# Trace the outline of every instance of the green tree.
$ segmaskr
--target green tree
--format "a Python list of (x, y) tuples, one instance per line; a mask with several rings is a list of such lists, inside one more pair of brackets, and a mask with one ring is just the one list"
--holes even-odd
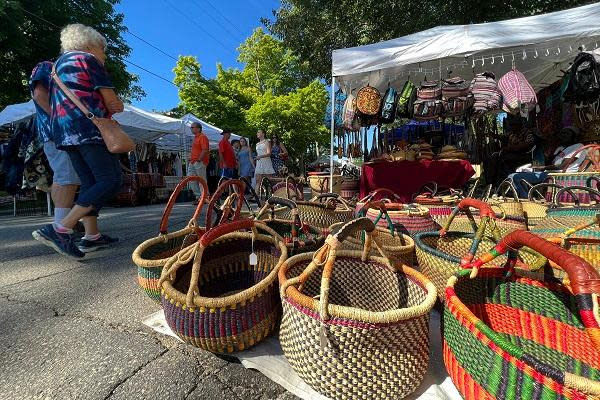
[(303, 169), (304, 165), (306, 150), (315, 143), (323, 144), (328, 143), (329, 139), (328, 131), (323, 123), (325, 109), (328, 99), (326, 90), (323, 84), (317, 81), (313, 81), (307, 86), (286, 94), (278, 96), (268, 92), (259, 98), (255, 104), (246, 111), (246, 119), (248, 124), (255, 129), (263, 129), (267, 132), (278, 136), (285, 144), (292, 159), (296, 159), (299, 163), (289, 163), (292, 167), (298, 165)]
[(484, 2), (472, 0), (423, 0), (419, 1), (399, 0), (340, 0), (336, 1), (324, 0), (281, 0), (281, 7), (273, 12), (274, 19), (262, 18), (263, 24), (290, 49), (302, 59), (306, 60), (308, 70), (312, 72), (312, 77), (330, 79), (332, 50), (374, 43), (399, 37), (441, 25), (480, 23), (507, 19), (561, 10), (589, 3), (589, 0), (536, 0), (507, 2), (503, 0), (488, 0)]
[(106, 37), (108, 44), (106, 65), (118, 93), (125, 99), (139, 99), (145, 94), (137, 84), (138, 78), (127, 71), (123, 59), (128, 56), (131, 50), (122, 36), (126, 29), (123, 23), (123, 15), (115, 12), (114, 7), (120, 0), (46, 0), (42, 1), (32, 0), (0, 0), (0, 75), (0, 108), (12, 103), (26, 101), (29, 97), (27, 81), (34, 66), (41, 61), (55, 59), (60, 53), (60, 28), (70, 23), (82, 23), (93, 27)]

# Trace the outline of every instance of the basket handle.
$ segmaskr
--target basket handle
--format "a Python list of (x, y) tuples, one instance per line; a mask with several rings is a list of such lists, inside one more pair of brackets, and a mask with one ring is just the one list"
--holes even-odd
[[(534, 198), (535, 194), (542, 198), (545, 198), (543, 194), (539, 191), (544, 187), (549, 187), (558, 189), (562, 189), (564, 187), (560, 185), (555, 183), (545, 182), (547, 183), (543, 183), (537, 184), (532, 187), (531, 188), (528, 193), (528, 200), (532, 201), (536, 201)], [(557, 195), (555, 195), (552, 200), (553, 201), (556, 196)]]
[[(231, 180), (226, 180), (221, 183), (211, 198), (207, 209), (205, 222), (206, 230), (211, 229), (212, 225), (212, 216), (215, 205), (225, 191), (231, 186), (237, 189), (237, 206), (233, 216), (233, 220), (238, 220), (242, 207), (244, 199), (245, 185), (242, 181), (235, 179), (229, 179)], [(226, 207), (230, 208), (230, 204), (227, 204)]]
[(417, 193), (417, 197), (419, 195), (423, 195), (425, 196), (430, 195), (430, 197), (434, 197), (437, 193), (438, 189), (438, 184), (434, 181), (430, 181), (421, 186), (421, 187)]
[(322, 203), (323, 198), (324, 199), (332, 199), (340, 204), (345, 207), (346, 211), (352, 210), (351, 209), (348, 204), (339, 194), (335, 193), (323, 193), (318, 195), (312, 200), (317, 200)]
[[(303, 190), (302, 185), (297, 182), (295, 178), (291, 176), (287, 176), (285, 181), (287, 198), (290, 199), (303, 200)], [(294, 193), (290, 193), (290, 186), (294, 187), (293, 188)], [(299, 192), (300, 196), (297, 196)]]
[(202, 193), (201, 198), (190, 221), (190, 224), (195, 224), (203, 206), (208, 193), (208, 189), (206, 181), (202, 178), (198, 176), (188, 176), (183, 179), (177, 184), (166, 205), (162, 215), (159, 230), (160, 234), (168, 234), (168, 221), (177, 198), (185, 186), (190, 182), (195, 181), (202, 187)]
[(591, 188), (595, 188), (592, 186), (592, 182), (596, 181), (596, 188), (594, 189), (599, 190), (600, 188), (600, 177), (596, 176), (597, 175), (592, 175), (586, 179), (586, 186), (590, 187)]
[[(513, 181), (509, 178), (507, 178), (499, 185), (495, 193), (498, 197), (502, 196), (506, 197), (506, 194), (510, 191), (513, 196), (513, 198), (516, 202), (520, 202), (520, 201), (517, 190), (515, 186)], [(500, 190), (504, 188), (504, 191)]]
[(382, 217), (384, 217), (388, 225), (391, 235), (394, 236), (395, 228), (392, 220), (387, 211), (386, 202), (382, 200), (373, 200), (375, 201), (370, 201), (364, 204), (358, 212), (356, 217), (362, 217), (366, 216), (366, 212), (371, 208), (379, 209), (379, 214), (373, 222), (376, 225)]
[[(587, 149), (587, 157), (593, 162), (594, 168), (596, 172), (600, 172), (600, 156), (596, 156), (595, 152), (600, 152), (600, 145), (594, 144), (590, 144), (583, 146), (576, 151), (571, 155), (571, 159), (575, 161), (577, 155), (583, 151)], [(566, 173), (569, 166), (568, 164), (562, 172)]]
[(480, 267), (497, 257), (508, 252), (508, 260), (503, 268), (512, 269), (516, 262), (517, 252), (521, 247), (526, 246), (539, 253), (562, 268), (568, 274), (568, 285), (575, 296), (578, 304), (581, 318), (586, 329), (596, 347), (600, 349), (600, 306), (599, 302), (600, 288), (600, 274), (585, 260), (571, 253), (557, 245), (524, 230), (519, 230), (512, 232), (502, 239), (500, 243), (491, 251), (485, 254), (470, 264), (472, 268), (471, 277), (475, 277)]
[(362, 203), (370, 201), (379, 194), (384, 194), (389, 195), (391, 196), (390, 200), (395, 200), (399, 202), (400, 198), (396, 193), (389, 189), (385, 188), (380, 188), (370, 192), (370, 193), (358, 202)]
[(258, 213), (255, 219), (260, 219), (261, 216), (267, 213), (270, 208), (271, 212), (271, 219), (274, 219), (274, 212), (275, 206), (280, 205), (289, 208), (292, 212), (292, 216), (298, 215), (298, 210), (296, 202), (289, 199), (285, 199), (277, 196), (271, 196), (267, 201), (267, 202)]
[(584, 191), (589, 193), (597, 198), (596, 202), (600, 202), (600, 191), (591, 188), (586, 186), (570, 186), (568, 187), (563, 187), (557, 191), (554, 201), (554, 205), (557, 206), (559, 205), (559, 199), (560, 195), (564, 192), (568, 193), (574, 200), (575, 207), (580, 205), (580, 201), (577, 195), (572, 191), (575, 190)]

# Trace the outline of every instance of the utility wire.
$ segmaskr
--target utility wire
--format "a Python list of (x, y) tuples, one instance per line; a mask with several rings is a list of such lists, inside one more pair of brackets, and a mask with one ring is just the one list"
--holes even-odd
[(162, 0), (177, 12), (197, 27), (201, 31), (205, 34), (223, 47), (227, 51), (233, 55), (237, 57), (237, 56), (233, 51), (217, 38), (205, 29), (193, 19), (174, 5), (168, 0)]
[(178, 61), (178, 59), (170, 54), (166, 52), (154, 45), (132, 32), (127, 28), (126, 27), (126, 32), (154, 49), (173, 60)]
[(239, 33), (241, 38), (245, 37), (244, 36), (244, 35), (236, 25), (228, 18), (215, 7), (210, 1), (211, 0), (206, 0), (206, 4), (207, 4), (222, 18), (232, 27)]
[(235, 34), (230, 31), (224, 24), (216, 19), (212, 14), (208, 12), (208, 10), (202, 7), (200, 2), (192, 1), (191, 3), (199, 10), (203, 13), (202, 14), (210, 19), (219, 27), (226, 33), (231, 40), (231, 43), (238, 43), (243, 40), (237, 38)]

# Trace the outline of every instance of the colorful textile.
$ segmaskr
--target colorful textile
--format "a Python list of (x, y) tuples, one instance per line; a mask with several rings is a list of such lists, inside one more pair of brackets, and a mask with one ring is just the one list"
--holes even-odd
[[(77, 51), (64, 53), (55, 63), (58, 76), (65, 84), (96, 117), (108, 117), (109, 113), (104, 104), (103, 99), (98, 89), (103, 88), (114, 88), (105, 68), (92, 54)], [(52, 80), (50, 84), (50, 99), (52, 112), (50, 118), (51, 136), (58, 148), (88, 144), (103, 144), (104, 142), (97, 127), (75, 106)]]
[[(48, 61), (44, 61), (37, 64), (32, 71), (29, 83), (30, 92), (33, 97), (35, 87), (39, 82), (45, 89), (49, 91), (51, 78), (52, 67), (52, 63)], [(50, 140), (50, 117), (43, 108), (34, 101), (36, 111), (35, 128), (40, 140), (44, 143)]]
[(475, 173), (474, 169), (468, 161), (464, 160), (456, 161), (422, 160), (420, 161), (407, 161), (385, 162), (363, 165), (360, 184), (360, 198), (364, 197), (373, 190), (380, 188), (387, 188), (392, 190), (400, 197), (400, 201), (407, 203), (412, 202), (412, 196), (419, 191), (425, 183), (435, 181), (438, 185), (451, 188), (462, 188)]

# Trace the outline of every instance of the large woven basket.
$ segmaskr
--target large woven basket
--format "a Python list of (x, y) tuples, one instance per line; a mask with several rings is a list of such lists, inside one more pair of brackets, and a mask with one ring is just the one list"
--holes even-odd
[[(183, 250), (171, 258), (164, 267), (160, 280), (161, 300), (168, 325), (184, 342), (212, 352), (225, 353), (244, 350), (259, 342), (274, 330), (280, 317), (281, 307), (277, 292), (277, 275), (279, 267), (287, 257), (287, 250), (281, 237), (261, 222), (246, 219), (218, 226), (205, 233), (197, 243)], [(253, 251), (257, 256), (257, 265), (250, 265), (250, 256)], [(270, 235), (258, 234), (257, 230), (265, 231)], [(237, 232), (249, 229), (253, 232)]]
[[(196, 242), (205, 231), (204, 227), (198, 226), (197, 220), (202, 208), (208, 192), (207, 184), (202, 178), (195, 176), (189, 176), (180, 181), (175, 188), (166, 205), (162, 216), (158, 236), (147, 240), (138, 245), (132, 255), (132, 260), (136, 264), (138, 276), (137, 280), (139, 285), (149, 297), (155, 301), (160, 303), (160, 290), (158, 284), (162, 269), (169, 258), (186, 247)], [(202, 189), (202, 196), (188, 225), (183, 229), (168, 233), (168, 220), (179, 193), (192, 181), (198, 182)]]
[[(325, 237), (320, 228), (312, 226), (306, 223), (301, 221), (296, 203), (292, 200), (276, 197), (271, 197), (259, 212), (255, 219), (261, 220), (264, 215), (270, 214), (270, 217), (261, 221), (275, 231), (284, 239), (289, 255), (315, 251), (323, 245)], [(291, 210), (292, 219), (286, 220), (276, 218), (275, 207), (285, 206)]]
[(382, 214), (387, 214), (397, 231), (407, 234), (412, 237), (421, 232), (435, 231), (439, 229), (439, 225), (432, 219), (428, 209), (422, 206), (414, 204), (390, 203), (385, 203), (385, 205), (366, 209), (365, 216), (373, 221), (376, 221), (379, 226), (387, 227), (388, 223), (387, 218), (382, 218)]
[[(338, 222), (348, 222), (354, 218), (354, 213), (353, 209), (339, 194), (331, 193), (325, 193), (314, 197), (309, 201), (297, 201), (296, 204), (299, 211), (300, 219), (305, 223), (319, 228), (323, 231), (328, 231), (330, 226)], [(291, 220), (292, 218), (291, 210), (287, 207), (281, 207), (274, 210), (278, 219)]]
[[(472, 234), (460, 231), (454, 231), (452, 220), (448, 221), (447, 225), (438, 232), (426, 232), (415, 235), (416, 253), (418, 264), (422, 272), (435, 283), (441, 301), (444, 300), (443, 291), (447, 281), (461, 266), (469, 262), (476, 256), (485, 252), (497, 244), (501, 237), (501, 233), (495, 224), (496, 214), (489, 204), (475, 199), (465, 198), (458, 204), (457, 210), (466, 213), (472, 228)], [(519, 267), (524, 268), (541, 269), (546, 263), (546, 259), (538, 254), (531, 251), (525, 251), (521, 253), (526, 264), (519, 263)], [(478, 225), (469, 208), (477, 208), (481, 217)], [(492, 236), (484, 235), (489, 226)]]
[[(463, 397), (468, 400), (493, 399), (600, 399), (600, 318), (599, 311), (600, 276), (590, 265), (580, 258), (528, 232), (516, 231), (509, 235), (491, 252), (470, 264), (474, 269), (461, 270), (448, 281), (443, 321), (443, 354), (447, 371)], [(570, 280), (560, 283), (521, 277), (517, 271), (506, 277), (516, 259), (516, 252), (522, 245), (534, 249), (565, 269)], [(510, 261), (502, 268), (478, 268), (499, 255), (508, 252)]]
[(310, 188), (313, 193), (313, 197), (315, 195), (333, 192), (333, 193), (340, 194), (341, 190), (341, 186), (343, 181), (342, 175), (337, 174), (333, 175), (333, 186), (331, 191), (330, 188), (330, 173), (324, 174), (318, 175), (309, 175), (308, 179)]
[(284, 179), (272, 185), (272, 192), (271, 196), (279, 197), (296, 201), (299, 200), (304, 200), (303, 185), (299, 182), (292, 176), (289, 176)]
[(433, 220), (437, 223), (441, 225), (449, 218), (451, 212), (463, 196), (461, 191), (449, 188), (440, 187), (436, 182), (428, 182), (420, 188), (418, 192), (413, 198), (413, 202), (427, 208)]
[[(283, 316), (280, 331), (280, 341), (287, 360), (302, 379), (317, 391), (333, 399), (399, 399), (414, 391), (420, 384), (428, 368), (429, 350), (428, 324), (430, 311), (435, 302), (436, 290), (432, 283), (420, 273), (407, 266), (393, 266), (383, 250), (383, 257), (367, 256), (373, 239), (379, 249), (383, 247), (372, 222), (364, 217), (346, 224), (337, 234), (328, 236), (325, 246), (313, 254), (303, 254), (291, 257), (282, 266), (279, 273), (280, 291), (283, 307)], [(364, 251), (340, 250), (340, 244), (363, 228), (368, 232)]]

